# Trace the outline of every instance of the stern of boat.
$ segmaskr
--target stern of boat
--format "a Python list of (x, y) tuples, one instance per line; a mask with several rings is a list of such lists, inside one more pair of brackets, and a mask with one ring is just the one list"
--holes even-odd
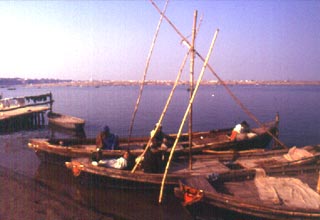
[(84, 165), (79, 162), (75, 161), (70, 161), (72, 162), (65, 162), (65, 166), (72, 171), (73, 175), (76, 176), (76, 177), (80, 175), (84, 167)]
[(181, 200), (182, 200), (182, 205), (185, 206), (190, 205), (197, 202), (201, 201), (204, 195), (204, 194), (203, 190), (197, 189), (186, 185), (181, 181), (179, 181), (179, 187), (175, 187), (174, 190), (174, 192), (175, 196)]

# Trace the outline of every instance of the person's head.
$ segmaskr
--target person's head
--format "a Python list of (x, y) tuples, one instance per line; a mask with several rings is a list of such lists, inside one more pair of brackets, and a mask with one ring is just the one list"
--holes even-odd
[(128, 149), (125, 153), (124, 152), (123, 158), (128, 159), (130, 155), (130, 153)]
[(242, 121), (241, 124), (242, 126), (247, 127), (249, 126), (247, 122), (246, 121)]

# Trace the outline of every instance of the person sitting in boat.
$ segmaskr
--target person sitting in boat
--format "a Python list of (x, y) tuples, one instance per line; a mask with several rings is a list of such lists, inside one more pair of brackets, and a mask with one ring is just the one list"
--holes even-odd
[(254, 137), (258, 134), (252, 132), (249, 125), (246, 121), (242, 121), (241, 123), (236, 125), (232, 131), (230, 138), (231, 141), (239, 141)]
[(167, 160), (167, 158), (164, 153), (166, 151), (163, 149), (156, 143), (156, 140), (153, 140), (151, 145), (147, 150), (144, 156), (142, 163), (142, 167), (144, 172), (147, 173), (163, 173)]
[(107, 126), (105, 126), (103, 131), (98, 134), (96, 140), (96, 142), (97, 148), (102, 149), (113, 150), (118, 149), (119, 142), (118, 137), (118, 136), (110, 132), (110, 128)]
[(153, 135), (153, 143), (151, 144), (156, 145), (156, 146), (161, 148), (161, 150), (166, 150), (170, 147), (172, 146), (172, 139), (169, 135), (165, 134), (162, 130), (162, 125), (160, 124), (156, 133), (156, 127), (158, 126), (158, 122), (150, 133), (151, 138)]
[(116, 159), (101, 159), (97, 161), (92, 161), (92, 165), (97, 166), (99, 165), (102, 166), (118, 169), (130, 169), (132, 168), (134, 163), (134, 159), (129, 150), (128, 150), (120, 157)]

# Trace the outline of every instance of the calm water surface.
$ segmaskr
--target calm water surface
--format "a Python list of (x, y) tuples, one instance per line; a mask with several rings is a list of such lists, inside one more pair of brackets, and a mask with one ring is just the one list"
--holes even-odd
[[(1, 155), (0, 165), (45, 183), (58, 193), (70, 195), (74, 200), (116, 219), (154, 219), (156, 214), (157, 219), (188, 219), (186, 211), (172, 195), (167, 195), (165, 204), (160, 206), (157, 204), (158, 192), (154, 193), (128, 190), (106, 189), (84, 186), (80, 184), (62, 167), (41, 164), (33, 152), (26, 147), (28, 139), (34, 137), (50, 137), (54, 133), (48, 128), (35, 131), (23, 131), (0, 136), (1, 142)], [(280, 140), (288, 146), (300, 146), (320, 144), (320, 119), (318, 111), (320, 107), (319, 97), (320, 91), (320, 86), (232, 86), (231, 89), (249, 110), (262, 122), (273, 120), (277, 112), (280, 114)], [(15, 90), (0, 89), (4, 97), (12, 97), (34, 95), (52, 92), (54, 100), (53, 111), (77, 116), (86, 120), (85, 130), (87, 137), (94, 137), (105, 125), (109, 125), (112, 131), (121, 136), (127, 136), (135, 103), (137, 98), (139, 86), (109, 86), (107, 87), (63, 87), (29, 88), (19, 87)], [(193, 127), (195, 131), (200, 131), (218, 128), (232, 127), (236, 123), (246, 119), (254, 128), (255, 124), (232, 99), (221, 86), (205, 86), (200, 88), (195, 100), (193, 114)], [(148, 135), (161, 113), (171, 89), (169, 86), (146, 86), (142, 98), (135, 122), (133, 132), (133, 136)], [(164, 130), (169, 133), (177, 133), (188, 103), (189, 94), (186, 88), (182, 86), (177, 89), (163, 123)], [(216, 210), (213, 219), (230, 219), (230, 213), (226, 214)], [(69, 135), (55, 131), (54, 135), (63, 137)], [(135, 197), (135, 203), (131, 201)]]
[[(320, 91), (320, 86), (234, 86), (230, 88), (249, 110), (262, 122), (273, 120), (278, 111), (280, 115), (280, 139), (289, 146), (296, 145), (319, 144), (320, 121), (318, 111), (320, 107), (319, 97)], [(5, 97), (10, 97), (41, 94), (52, 91), (55, 102), (53, 107), (55, 111), (80, 117), (86, 120), (86, 133), (88, 137), (94, 137), (106, 124), (110, 126), (113, 132), (127, 137), (133, 111), (139, 90), (138, 86), (110, 86), (108, 87), (66, 87), (40, 88), (19, 88), (15, 90), (0, 89)], [(194, 104), (194, 130), (198, 131), (216, 128), (231, 127), (236, 123), (245, 119), (254, 127), (255, 124), (232, 99), (221, 86), (205, 86), (200, 88)], [(134, 125), (133, 135), (147, 135), (159, 118), (171, 89), (169, 86), (146, 86), (141, 101)], [(189, 95), (185, 87), (179, 87), (174, 96), (163, 123), (166, 132), (177, 132), (186, 109)]]

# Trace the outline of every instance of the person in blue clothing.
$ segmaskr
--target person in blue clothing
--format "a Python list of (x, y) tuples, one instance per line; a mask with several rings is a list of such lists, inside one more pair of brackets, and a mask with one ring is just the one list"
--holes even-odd
[(119, 149), (118, 148), (119, 143), (118, 136), (110, 132), (110, 128), (107, 126), (105, 126), (102, 132), (99, 133), (96, 138), (96, 144), (98, 149), (102, 149), (113, 150)]

